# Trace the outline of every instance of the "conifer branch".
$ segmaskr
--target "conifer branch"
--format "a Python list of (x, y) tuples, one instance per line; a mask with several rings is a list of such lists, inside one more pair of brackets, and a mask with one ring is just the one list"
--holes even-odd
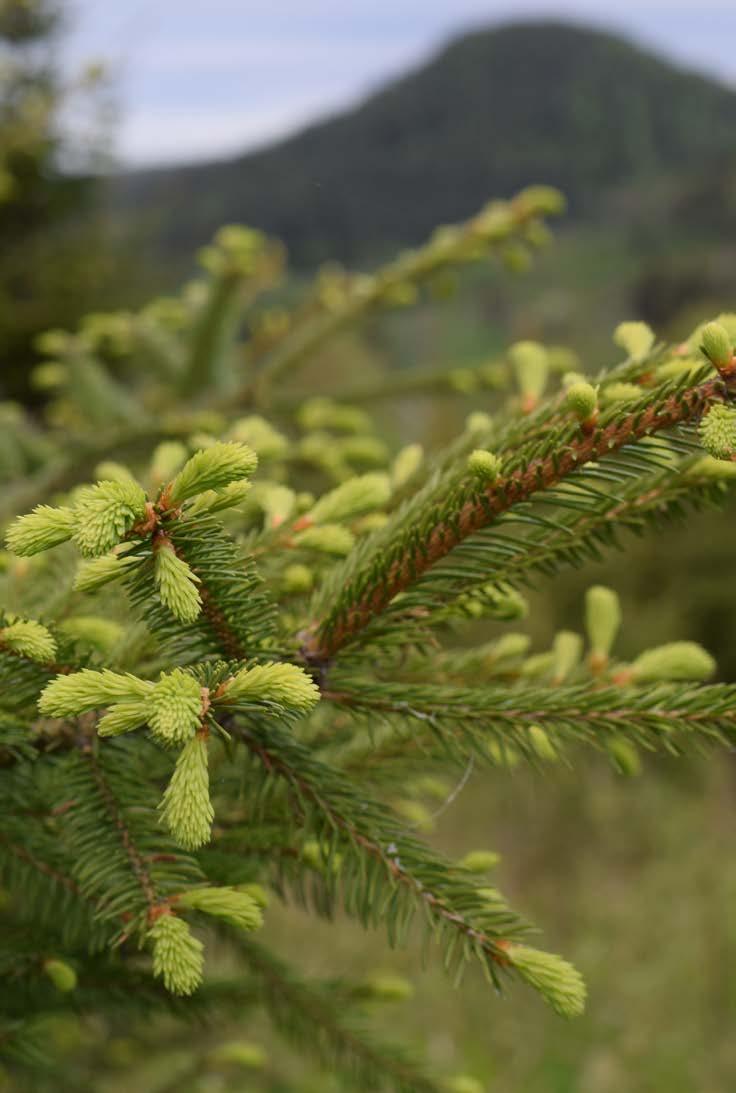
[(358, 1016), (350, 1012), (334, 983), (323, 984), (307, 981), (258, 942), (230, 933), (230, 940), (245, 957), (248, 967), (258, 982), (261, 997), (278, 1030), (299, 1047), (315, 1055), (322, 1064), (333, 1068), (338, 1065), (360, 1089), (375, 1089), (378, 1083), (388, 1082), (400, 1093), (442, 1093), (447, 1087), (430, 1076), (410, 1054), (396, 1045), (383, 1043), (370, 1033)]
[(304, 656), (310, 664), (325, 664), (339, 651), (355, 639), (375, 616), (380, 614), (393, 599), (464, 540), (489, 524), (512, 507), (553, 486), (591, 461), (604, 459), (624, 446), (642, 438), (693, 420), (712, 402), (722, 399), (724, 381), (719, 377), (651, 401), (646, 408), (623, 414), (617, 411), (605, 425), (588, 434), (572, 431), (567, 436), (559, 437), (556, 450), (536, 457), (500, 477), (472, 496), (458, 495), (455, 510), (443, 512), (440, 520), (425, 529), (417, 529), (401, 544), (383, 574), (371, 573), (375, 580), (368, 582), (365, 573), (359, 572), (345, 586), (335, 607), (314, 628), (314, 634), (304, 643)]

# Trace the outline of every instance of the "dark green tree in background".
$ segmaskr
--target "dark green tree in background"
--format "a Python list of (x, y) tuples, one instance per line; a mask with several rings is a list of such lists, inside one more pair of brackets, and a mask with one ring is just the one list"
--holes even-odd
[[(41, 331), (64, 323), (101, 304), (112, 281), (113, 263), (103, 219), (95, 204), (100, 187), (93, 174), (99, 170), (107, 100), (102, 69), (92, 65), (74, 79), (65, 78), (57, 49), (65, 22), (61, 7), (52, 0), (0, 0), (0, 359), (2, 363), (2, 388), (6, 396), (26, 398), (29, 394), (28, 371), (34, 359), (33, 339)], [(90, 134), (85, 148), (77, 138), (73, 148), (65, 133), (64, 120), (73, 110), (76, 123), (83, 112)]]

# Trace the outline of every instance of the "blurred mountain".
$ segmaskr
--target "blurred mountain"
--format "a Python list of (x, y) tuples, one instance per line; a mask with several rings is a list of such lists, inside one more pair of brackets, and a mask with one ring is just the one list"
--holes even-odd
[(272, 146), (230, 160), (126, 174), (116, 185), (116, 201), (126, 212), (144, 220), (156, 246), (184, 255), (206, 240), (222, 222), (247, 222), (284, 238), (297, 261), (305, 265), (330, 256), (353, 262), (399, 243), (417, 242), (437, 224), (466, 217), (492, 195), (506, 195), (531, 182), (547, 182), (565, 190), (575, 217), (595, 217), (605, 194), (619, 194), (607, 214), (651, 224), (673, 209), (714, 218), (708, 201), (681, 198), (705, 173), (736, 154), (736, 93), (702, 76), (686, 71), (614, 35), (560, 22), (523, 22), (468, 34), (456, 40), (425, 65), (385, 87), (358, 106)]

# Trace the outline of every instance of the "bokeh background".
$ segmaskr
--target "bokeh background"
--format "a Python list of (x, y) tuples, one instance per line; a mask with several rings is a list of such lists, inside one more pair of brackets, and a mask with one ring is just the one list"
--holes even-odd
[[(664, 340), (683, 339), (698, 321), (736, 307), (736, 10), (732, 0), (708, 4), (658, 2), (501, 4), (486, 0), (281, 0), (277, 5), (227, 0), (0, 1), (0, 395), (42, 413), (44, 395), (31, 384), (39, 331), (72, 327), (85, 312), (136, 306), (192, 276), (196, 251), (222, 223), (247, 223), (285, 240), (293, 270), (284, 292), (293, 297), (325, 261), (365, 270), (426, 237), (435, 225), (468, 217), (488, 199), (536, 182), (560, 186), (570, 204), (552, 245), (531, 270), (476, 266), (461, 277), (451, 297), (379, 319), (331, 344), (308, 373), (315, 392), (326, 392), (349, 369), (357, 383), (412, 367), (478, 364), (522, 337), (569, 347), (589, 373), (616, 359), (610, 333), (622, 319), (645, 319)], [(475, 1074), (492, 1090), (537, 1093), (725, 1093), (736, 1088), (736, 921), (736, 780), (732, 756), (722, 753), (685, 762), (647, 759), (642, 777), (625, 779), (595, 759), (545, 775), (520, 768), (471, 781), (429, 836), (454, 853), (486, 845), (502, 852), (498, 881), (519, 907), (546, 926), (546, 942), (579, 965), (592, 987), (587, 1016), (567, 1026), (518, 992), (496, 1001), (470, 976), (456, 993), (412, 951), (386, 955), (382, 941), (341, 922), (336, 929), (274, 907), (268, 930), (309, 971), (367, 970), (381, 964), (412, 976), (417, 996), (384, 1020), (407, 1029), (439, 1064)], [(733, 558), (736, 509), (702, 514), (641, 541), (623, 537), (624, 551), (537, 588), (527, 626), (541, 649), (561, 627), (579, 628), (583, 590), (596, 581), (617, 587), (625, 607), (622, 657), (667, 639), (696, 638), (717, 655), (722, 679), (736, 680), (736, 603)], [(485, 398), (460, 386), (453, 396), (371, 400), (391, 443), (444, 442)], [(131, 1061), (120, 1043), (98, 1065), (100, 1090), (130, 1090)], [(169, 1089), (176, 1055), (135, 1071), (140, 1090)], [(304, 1073), (304, 1090), (342, 1089), (325, 1075)], [(72, 1069), (59, 1088), (75, 1088)]]

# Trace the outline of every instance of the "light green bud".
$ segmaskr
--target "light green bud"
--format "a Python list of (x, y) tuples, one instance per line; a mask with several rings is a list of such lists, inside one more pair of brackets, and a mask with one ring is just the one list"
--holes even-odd
[(354, 547), (355, 537), (348, 529), (339, 524), (324, 524), (320, 526), (308, 528), (295, 536), (294, 543), (300, 548), (343, 557), (348, 555)]
[(383, 1002), (398, 1002), (405, 1001), (413, 997), (414, 991), (412, 984), (405, 978), (392, 973), (376, 972), (357, 985), (357, 996)]
[(171, 914), (163, 914), (158, 917), (146, 936), (153, 944), (153, 972), (155, 977), (162, 978), (166, 989), (173, 994), (187, 996), (192, 994), (201, 985), (203, 974), (203, 947), (201, 942), (193, 936), (188, 925), (180, 918)]
[(106, 553), (123, 540), (137, 522), (143, 519), (146, 513), (146, 494), (137, 483), (130, 479), (126, 482), (118, 481), (104, 481), (83, 490), (75, 507), (75, 526), (74, 538), (82, 554), (87, 557), (96, 557)]
[(296, 665), (285, 663), (273, 663), (241, 669), (224, 687), (222, 697), (218, 701), (245, 703), (273, 703), (295, 710), (310, 710), (318, 701), (320, 696), (318, 688), (305, 671)]
[(558, 956), (540, 951), (525, 945), (512, 943), (507, 946), (504, 954), (522, 979), (542, 994), (558, 1014), (565, 1017), (579, 1016), (584, 1011), (586, 995), (585, 985), (580, 975), (572, 965)]
[(58, 629), (72, 640), (107, 653), (116, 646), (121, 639), (124, 632), (122, 626), (113, 620), (96, 616), (75, 616), (64, 620), (58, 624)]
[(716, 664), (712, 656), (700, 645), (691, 641), (679, 641), (666, 644), (646, 651), (639, 656), (630, 667), (631, 677), (636, 683), (664, 681), (704, 681), (712, 677), (716, 670)]
[(73, 590), (86, 593), (95, 591), (109, 582), (123, 577), (130, 568), (140, 564), (140, 558), (124, 555), (108, 554), (80, 564), (73, 583)]
[(492, 484), (498, 477), (501, 470), (501, 460), (497, 455), (482, 449), (476, 449), (468, 455), (467, 463), (469, 471), (484, 484)]
[(521, 676), (525, 678), (536, 678), (545, 675), (553, 670), (554, 662), (554, 655), (552, 651), (534, 654), (526, 659), (521, 666), (520, 671)]
[(349, 479), (320, 498), (308, 515), (314, 524), (321, 525), (346, 521), (383, 506), (388, 503), (391, 493), (391, 487), (388, 475), (376, 472)]
[(289, 439), (273, 427), (269, 422), (259, 415), (253, 415), (235, 421), (229, 430), (228, 439), (246, 444), (255, 451), (260, 461), (283, 459), (289, 453)]
[(421, 444), (415, 443), (406, 446), (399, 451), (395, 458), (391, 468), (391, 482), (393, 489), (397, 489), (404, 485), (415, 473), (422, 464), (424, 457), (424, 450)]
[(699, 434), (701, 442), (707, 453), (717, 459), (731, 459), (736, 453), (736, 408), (719, 403), (714, 403), (702, 419), (699, 426)]
[[(515, 197), (513, 203), (515, 207), (522, 208), (530, 214), (535, 214), (547, 216), (552, 215), (560, 215), (565, 212), (567, 204), (565, 196), (556, 188), (545, 185), (535, 184), (522, 189)], [(462, 1093), (462, 1091), (454, 1091), (454, 1093)]]
[(600, 394), (601, 401), (607, 405), (617, 403), (629, 403), (638, 401), (645, 397), (646, 393), (641, 387), (633, 383), (621, 382), (615, 382), (606, 385), (601, 389)]
[(68, 963), (56, 958), (49, 958), (44, 961), (43, 966), (43, 970), (58, 991), (65, 993), (73, 991), (77, 985), (77, 975), (75, 970)]
[(270, 903), (270, 898), (266, 889), (260, 884), (256, 882), (249, 882), (233, 886), (236, 890), (242, 892), (251, 897), (261, 909), (267, 908)]
[(210, 841), (214, 813), (209, 794), (208, 755), (205, 741), (197, 734), (185, 744), (178, 757), (173, 775), (165, 791), (160, 806), (162, 820), (179, 846), (187, 850), (196, 850)]
[(149, 711), (146, 701), (137, 700), (128, 702), (123, 702), (113, 705), (99, 721), (97, 726), (98, 736), (103, 737), (117, 736), (137, 729), (146, 723)]
[(491, 645), (489, 651), (487, 659), (492, 665), (499, 661), (521, 657), (528, 651), (531, 641), (530, 637), (526, 634), (513, 632), (505, 634)]
[(155, 449), (152, 456), (148, 477), (153, 486), (158, 486), (168, 482), (185, 463), (188, 453), (186, 446), (178, 441), (163, 441)]
[(583, 640), (579, 634), (571, 631), (560, 631), (554, 638), (552, 649), (553, 657), (553, 674), (556, 682), (561, 682), (566, 679), (579, 663), (582, 654)]
[(621, 612), (619, 599), (616, 592), (604, 586), (597, 585), (587, 589), (585, 601), (585, 616), (586, 628), (593, 656), (603, 661), (607, 660), (621, 625)]
[(196, 495), (212, 489), (216, 490), (223, 489), (231, 483), (252, 476), (257, 466), (258, 460), (255, 452), (245, 444), (216, 442), (209, 447), (194, 454), (174, 478), (169, 491), (167, 500), (169, 507), (176, 507)]
[(0, 630), (0, 647), (4, 647), (16, 653), (35, 661), (42, 662), (52, 661), (56, 653), (56, 642), (48, 630), (40, 624), (32, 620), (17, 620)]
[(185, 561), (177, 555), (169, 540), (156, 544), (154, 552), (154, 576), (161, 601), (180, 622), (189, 623), (195, 621), (201, 612), (202, 602), (196, 586), (202, 582)]
[(582, 373), (574, 371), (563, 373), (561, 380), (562, 389), (568, 390), (572, 387), (579, 384), (588, 384), (588, 378)]
[(613, 342), (625, 350), (630, 360), (640, 360), (648, 354), (654, 343), (655, 334), (645, 322), (627, 321), (619, 324), (614, 331)]
[(703, 353), (717, 369), (724, 369), (731, 365), (733, 358), (733, 343), (731, 335), (720, 322), (709, 322), (701, 329), (701, 349)]
[(40, 713), (52, 717), (71, 717), (97, 708), (109, 706), (114, 703), (150, 698), (154, 684), (131, 675), (118, 673), (105, 669), (98, 671), (90, 669), (83, 669), (78, 672), (58, 676), (47, 684), (38, 701)]
[(137, 484), (135, 477), (129, 469), (120, 463), (108, 460), (97, 464), (94, 470), (94, 477), (99, 481), (116, 481), (124, 484), (132, 482)]
[(458, 863), (460, 867), (474, 873), (482, 874), (494, 869), (499, 863), (501, 859), (499, 854), (492, 851), (479, 849), (467, 853)]
[(717, 481), (728, 481), (736, 478), (736, 461), (718, 459), (707, 454), (693, 464), (686, 472), (686, 477), (690, 480), (703, 479)]
[(263, 925), (263, 917), (259, 905), (251, 896), (241, 890), (230, 887), (205, 887), (190, 889), (178, 897), (177, 902), (178, 906), (220, 918), (241, 929), (248, 931), (256, 930)]
[(69, 508), (54, 508), (44, 505), (39, 505), (29, 514), (17, 518), (10, 526), (6, 534), (6, 544), (9, 551), (20, 556), (32, 556), (70, 539), (74, 532), (76, 520), (74, 511)]
[(582, 422), (588, 421), (597, 410), (597, 389), (588, 382), (575, 382), (567, 388), (566, 401), (567, 408)]
[(246, 1041), (229, 1041), (218, 1045), (209, 1052), (207, 1056), (208, 1062), (215, 1066), (235, 1066), (245, 1069), (261, 1069), (266, 1065), (268, 1058), (263, 1048), (258, 1044)]
[(373, 467), (385, 467), (389, 461), (389, 451), (386, 444), (378, 438), (373, 436), (351, 436), (338, 441), (336, 445), (337, 456), (352, 467), (359, 469), (367, 469)]
[(556, 749), (552, 743), (547, 732), (541, 726), (535, 725), (530, 725), (528, 731), (528, 737), (531, 748), (535, 755), (540, 759), (547, 762), (553, 762), (557, 761), (559, 757)]
[(199, 682), (184, 669), (176, 668), (168, 673), (161, 673), (160, 679), (153, 687), (148, 697), (148, 713), (147, 720), (153, 734), (164, 744), (171, 745), (183, 743), (192, 737), (200, 726), (202, 718), (202, 691)]
[(309, 592), (313, 586), (314, 580), (313, 573), (307, 566), (300, 564), (292, 564), (285, 568), (282, 576), (282, 580), (284, 591), (290, 594), (304, 594)]
[(478, 1080), (468, 1075), (460, 1074), (447, 1079), (444, 1084), (447, 1093), (485, 1093), (485, 1086)]
[(629, 777), (637, 777), (641, 772), (641, 761), (637, 749), (633, 743), (621, 736), (612, 736), (605, 741), (606, 749), (613, 765), (620, 774)]
[(465, 431), (473, 436), (483, 435), (491, 431), (493, 426), (493, 421), (490, 415), (481, 411), (476, 411), (468, 415), (465, 421)]
[(534, 402), (538, 401), (544, 391), (547, 380), (549, 368), (548, 354), (545, 348), (537, 342), (529, 341), (520, 341), (511, 346), (509, 350), (509, 357), (514, 368), (521, 393), (524, 398)]

